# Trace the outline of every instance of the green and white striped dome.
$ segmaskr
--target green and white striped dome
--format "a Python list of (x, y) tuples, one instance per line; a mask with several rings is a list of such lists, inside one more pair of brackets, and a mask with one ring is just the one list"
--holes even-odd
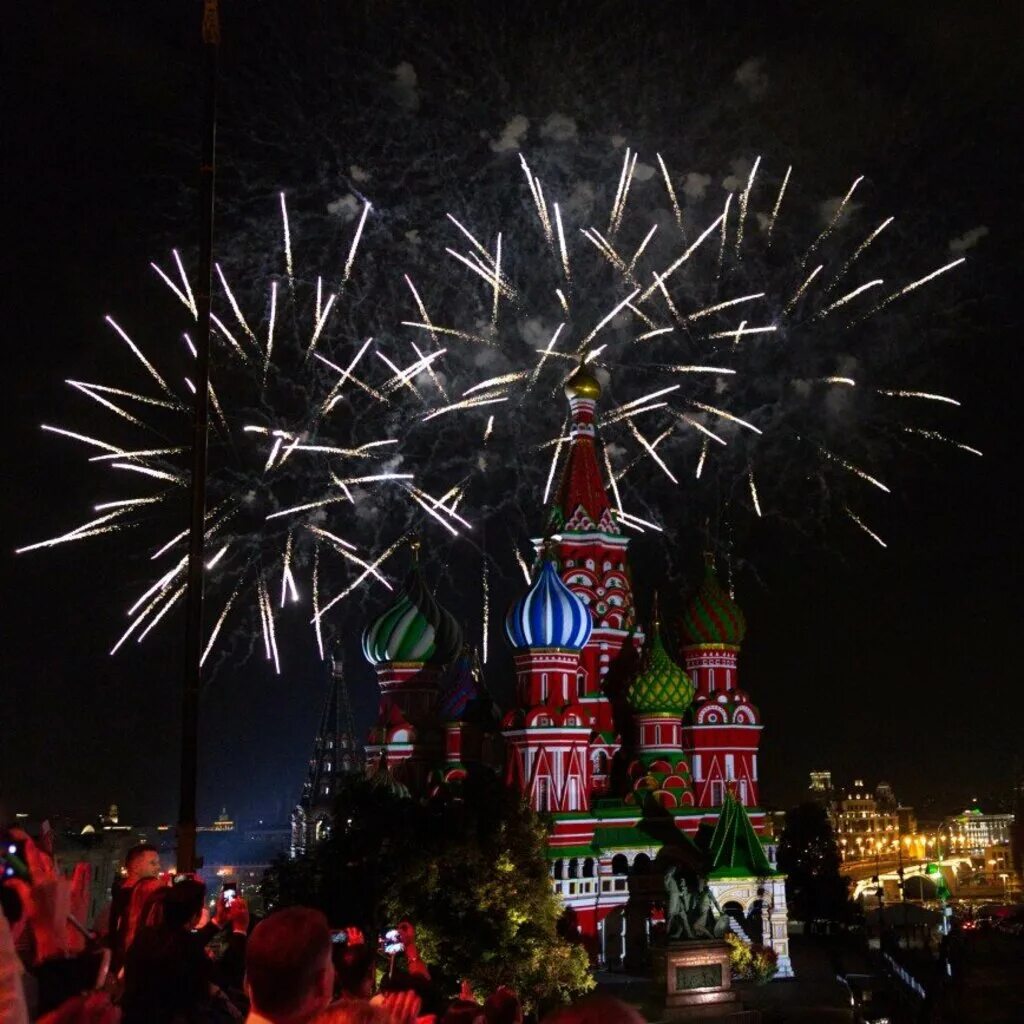
[(462, 645), (461, 630), (453, 616), (438, 604), (427, 588), (416, 565), (407, 578), (398, 600), (368, 627), (363, 634), (362, 645), (364, 656), (375, 666), (384, 662), (406, 662), (442, 665), (452, 662), (458, 654)]

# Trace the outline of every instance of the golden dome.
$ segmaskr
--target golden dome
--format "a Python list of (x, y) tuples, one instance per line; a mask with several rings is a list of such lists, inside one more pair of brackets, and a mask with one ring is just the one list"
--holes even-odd
[(602, 390), (601, 385), (594, 375), (589, 372), (582, 364), (565, 384), (565, 393), (568, 398), (578, 397), (596, 400), (600, 397)]

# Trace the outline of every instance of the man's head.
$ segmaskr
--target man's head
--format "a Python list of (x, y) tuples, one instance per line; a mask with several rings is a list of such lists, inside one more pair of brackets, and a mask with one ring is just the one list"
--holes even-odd
[(450, 1003), (442, 1019), (442, 1024), (486, 1024), (486, 1019), (483, 1007), (471, 1000), (457, 999)]
[(143, 878), (156, 878), (160, 873), (161, 867), (157, 848), (151, 844), (145, 843), (132, 847), (125, 856), (125, 867), (129, 883), (133, 884)]
[(354, 945), (339, 944), (333, 947), (333, 959), (336, 976), (336, 990), (341, 998), (356, 999), (369, 999), (373, 994), (374, 970), (376, 957), (373, 949), (364, 942)]
[(484, 1006), (484, 1013), (488, 1024), (522, 1024), (523, 1018), (522, 1007), (516, 995), (510, 988), (500, 987), (486, 999)]
[(632, 1007), (608, 995), (594, 995), (583, 999), (568, 1007), (561, 1008), (544, 1017), (541, 1024), (644, 1024), (644, 1018)]
[(155, 902), (159, 899), (159, 906), (154, 908), (152, 903), (147, 903), (147, 917), (151, 916), (148, 910), (155, 909), (154, 917), (162, 917), (163, 926), (173, 931), (190, 930), (198, 924), (202, 914), (206, 893), (205, 885), (194, 878), (186, 878), (164, 891), (158, 888), (156, 896), (151, 896), (150, 900)]
[(254, 1012), (278, 1024), (299, 1024), (309, 1019), (329, 1004), (333, 995), (334, 973), (331, 957), (332, 947), (330, 929), (322, 912), (300, 907), (293, 907), (276, 912), (257, 925), (249, 937), (246, 950), (246, 987)]

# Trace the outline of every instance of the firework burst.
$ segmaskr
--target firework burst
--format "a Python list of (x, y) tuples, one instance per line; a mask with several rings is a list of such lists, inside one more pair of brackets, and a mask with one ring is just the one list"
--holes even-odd
[(570, 181), (550, 188), (521, 154), (525, 186), (519, 222), (486, 232), (453, 217), (461, 237), (446, 250), (461, 284), (458, 300), (404, 325), (486, 345), (483, 379), (465, 378), (465, 366), (443, 365), (448, 380), (459, 380), (461, 393), (427, 414), (487, 418), (486, 434), (501, 458), (484, 459), (468, 497), (487, 513), (503, 506), (502, 477), (515, 476), (514, 494), (527, 479), (535, 492), (527, 513), (509, 521), (510, 534), (537, 528), (536, 495), (549, 496), (566, 446), (560, 387), (580, 361), (593, 363), (605, 387), (599, 422), (611, 499), (620, 522), (632, 530), (693, 528), (702, 521), (712, 535), (763, 518), (850, 522), (877, 539), (849, 507), (869, 501), (862, 484), (890, 493), (869, 468), (893, 457), (909, 435), (941, 440), (969, 452), (977, 451), (924, 426), (910, 426), (899, 418), (915, 411), (894, 397), (958, 405), (951, 397), (906, 386), (892, 321), (881, 315), (962, 263), (962, 259), (927, 269), (876, 243), (893, 218), (862, 223), (851, 200), (868, 188), (859, 176), (838, 200), (813, 206), (803, 201), (791, 166), (773, 179), (758, 156), (735, 197), (730, 192), (717, 210), (700, 203), (681, 206), (676, 181), (661, 154), (645, 173), (644, 200), (637, 198), (637, 152), (627, 150), (615, 181), (607, 185), (608, 206), (573, 222)]
[[(416, 473), (403, 469), (403, 437), (428, 407), (417, 385), (445, 349), (409, 356), (357, 337), (339, 315), (370, 208), (367, 203), (350, 244), (339, 281), (333, 291), (321, 275), (309, 282), (300, 279), (286, 199), (281, 195), (282, 277), (269, 281), (264, 295), (235, 291), (221, 266), (216, 267), (223, 307), (213, 313), (209, 505), (206, 521), (206, 572), (211, 612), (203, 662), (228, 635), (253, 636), (278, 673), (282, 665), (281, 624), (305, 622), (323, 657), (325, 619), (340, 602), (366, 585), (393, 588), (386, 567), (421, 511), (455, 537), (472, 525), (446, 502), (434, 499)], [(100, 486), (118, 497), (99, 502), (81, 525), (17, 549), (26, 552), (118, 533), (119, 550), (145, 556), (153, 575), (128, 608), (124, 627), (110, 649), (113, 654), (131, 641), (142, 642), (181, 600), (186, 591), (186, 507), (193, 386), (190, 374), (195, 352), (191, 339), (197, 308), (185, 264), (174, 251), (170, 266), (152, 265), (184, 315), (178, 339), (131, 332), (109, 315), (105, 322), (126, 352), (125, 379), (134, 366), (141, 383), (126, 387), (69, 380), (68, 385), (106, 415), (102, 436), (44, 424), (44, 431), (76, 446), (104, 477)]]
[[(658, 174), (629, 149), (602, 206), (579, 210), (569, 180), (547, 186), (522, 157), (524, 185), (517, 215), (485, 226), (448, 213), (438, 258), (424, 275), (390, 267), (373, 323), (359, 324), (352, 301), (362, 250), (375, 233), (374, 207), (366, 200), (334, 260), (335, 276), (304, 277), (297, 233), (282, 195), (277, 271), (257, 287), (237, 288), (218, 266), (213, 336), (211, 464), (206, 540), (211, 613), (204, 658), (239, 631), (280, 671), (282, 622), (288, 615), (308, 626), (322, 654), (327, 619), (352, 594), (393, 585), (388, 563), (411, 530), (432, 531), (448, 574), (483, 596), (482, 647), (486, 656), (491, 603), (502, 580), (529, 573), (521, 545), (538, 527), (568, 445), (562, 385), (581, 363), (591, 364), (605, 387), (599, 410), (600, 455), (617, 521), (629, 531), (674, 534), (702, 530), (711, 544), (766, 519), (852, 523), (858, 537), (883, 543), (862, 517), (866, 502), (891, 491), (880, 465), (910, 439), (937, 440), (975, 455), (980, 451), (947, 437), (932, 420), (909, 423), (900, 417), (947, 414), (957, 400), (935, 391), (894, 357), (892, 314), (960, 263), (907, 265), (877, 240), (893, 218), (861, 224), (850, 198), (867, 190), (860, 177), (825, 214), (803, 201), (792, 167), (775, 177), (759, 158), (725, 203), (687, 201), (667, 162), (657, 155)], [(103, 431), (47, 426), (43, 429), (84, 450), (93, 468), (118, 485), (76, 527), (21, 549), (25, 551), (129, 532), (153, 562), (152, 578), (133, 600), (114, 650), (148, 635), (184, 596), (188, 448), (195, 299), (185, 266), (177, 255), (154, 269), (184, 320), (174, 346), (107, 320), (138, 383), (67, 383), (108, 422)], [(478, 558), (451, 557), (453, 545), (469, 545)], [(473, 531), (490, 523), (486, 550)]]

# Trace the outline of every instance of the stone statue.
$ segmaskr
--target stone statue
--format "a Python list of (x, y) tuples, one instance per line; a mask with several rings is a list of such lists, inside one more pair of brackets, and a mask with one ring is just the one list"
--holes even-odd
[(666, 871), (664, 878), (665, 889), (667, 898), (666, 915), (666, 930), (667, 938), (672, 941), (682, 938), (693, 938), (693, 933), (689, 921), (690, 905), (691, 901), (685, 880), (677, 879), (675, 869), (671, 868)]
[(729, 928), (729, 918), (723, 913), (705, 878), (699, 878), (696, 892), (691, 894), (685, 881), (677, 877), (675, 868), (669, 868), (664, 875), (666, 898), (666, 933), (669, 941), (704, 939), (721, 939)]
[(723, 912), (708, 884), (706, 879), (700, 879), (698, 891), (693, 898), (693, 910), (691, 918), (691, 925), (695, 936), (719, 939), (723, 938), (729, 927), (729, 919)]

